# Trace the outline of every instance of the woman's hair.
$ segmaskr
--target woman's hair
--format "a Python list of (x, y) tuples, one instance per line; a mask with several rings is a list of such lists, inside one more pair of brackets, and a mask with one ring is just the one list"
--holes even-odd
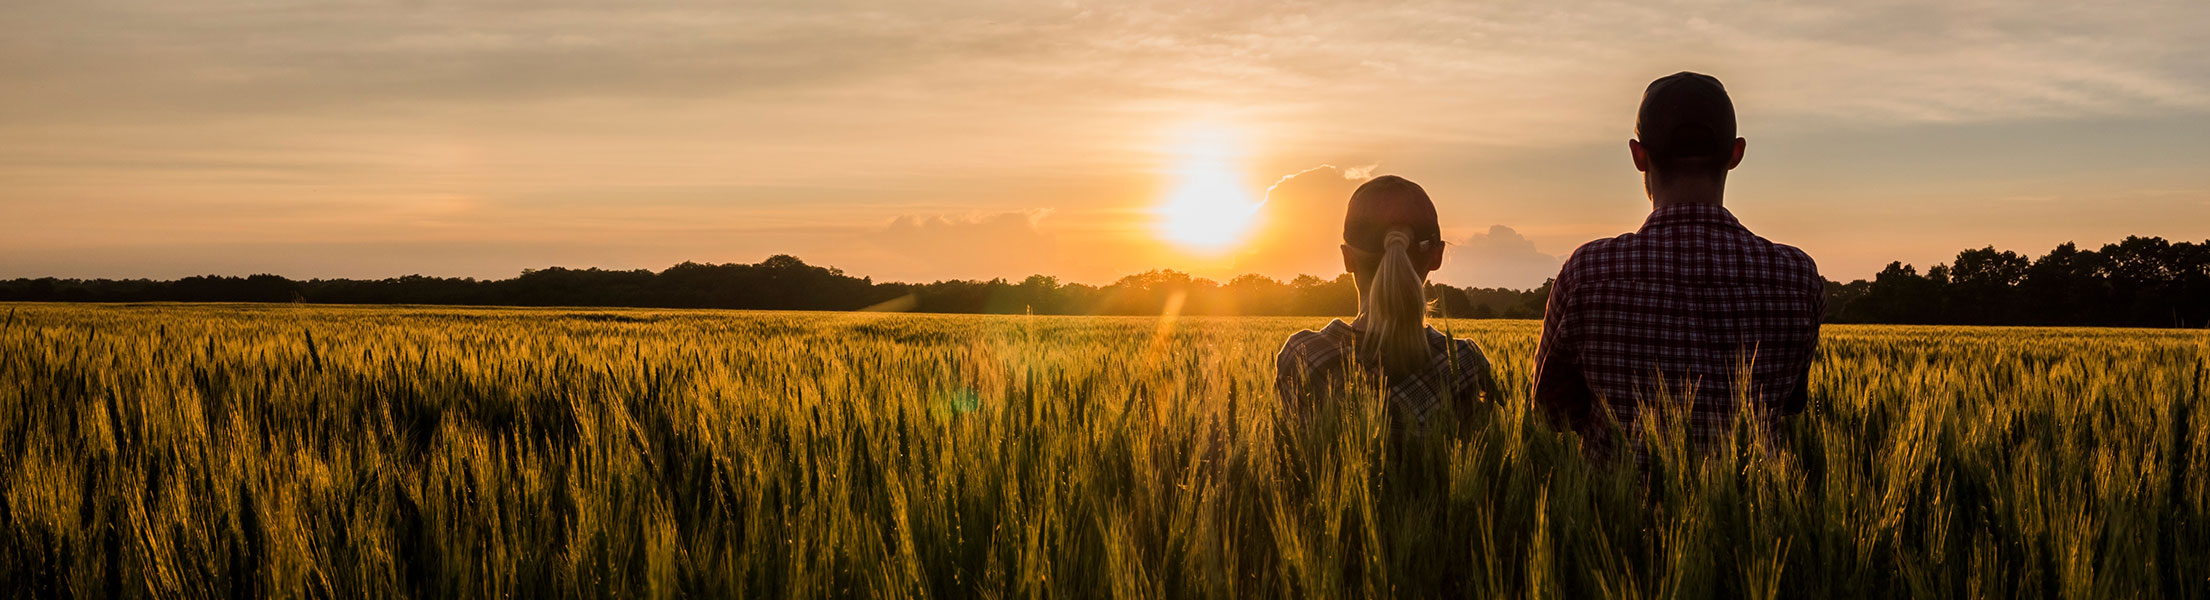
[(1388, 374), (1400, 374), (1412, 372), (1425, 365), (1431, 353), (1423, 322), (1427, 305), (1422, 277), (1415, 269), (1411, 256), (1412, 236), (1402, 229), (1389, 231), (1384, 238), (1384, 249), (1362, 301), (1367, 323), (1360, 342)]
[(1383, 176), (1363, 184), (1352, 196), (1345, 224), (1345, 243), (1376, 259), (1372, 265), (1370, 279), (1361, 291), (1361, 309), (1366, 321), (1358, 354), (1361, 359), (1378, 364), (1388, 375), (1415, 372), (1431, 359), (1432, 350), (1425, 332), (1424, 319), (1428, 306), (1424, 293), (1424, 277), (1415, 263), (1414, 254), (1440, 243), (1439, 225), (1432, 201), (1420, 186), (1397, 176)]

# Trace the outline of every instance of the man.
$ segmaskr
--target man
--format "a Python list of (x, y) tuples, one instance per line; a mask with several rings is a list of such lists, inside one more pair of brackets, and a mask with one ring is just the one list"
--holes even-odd
[(1563, 266), (1550, 294), (1538, 349), (1534, 401), (1555, 423), (1581, 432), (1591, 454), (1604, 457), (1620, 445), (1634, 449), (1638, 464), (1647, 459), (1642, 442), (1644, 420), (1685, 428), (1696, 448), (1709, 448), (1726, 437), (1743, 407), (1763, 421), (1803, 411), (1807, 402), (1809, 373), (1823, 307), (1823, 280), (1804, 251), (1753, 235), (1724, 206), (1725, 177), (1743, 160), (1745, 141), (1737, 136), (1734, 108), (1720, 81), (1708, 75), (1684, 72), (1657, 79), (1647, 88), (1639, 110), (1635, 138), (1627, 142), (1634, 166), (1641, 172), (1653, 210), (1639, 231), (1583, 244)]

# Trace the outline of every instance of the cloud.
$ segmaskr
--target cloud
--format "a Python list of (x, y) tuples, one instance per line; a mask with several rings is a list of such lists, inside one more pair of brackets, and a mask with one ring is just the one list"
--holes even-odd
[[(1612, 227), (1574, 203), (1632, 187), (1548, 171), (1554, 157), (1602, 144), (1612, 174), (1643, 83), (1683, 67), (1719, 74), (1735, 93), (1762, 170), (1780, 141), (1877, 130), (1954, 137), (1957, 125), (2143, 119), (2164, 130), (2194, 131), (2210, 111), (2208, 2), (2153, 2), (2123, 7), (2042, 0), (2013, 3), (1864, 1), (1833, 6), (1720, 0), (1470, 3), (1430, 0), (1389, 3), (1235, 2), (1198, 10), (1167, 0), (1036, 2), (965, 0), (763, 2), (353, 2), (307, 7), (259, 0), (105, 1), (22, 0), (0, 4), (0, 78), (14, 84), (0, 99), (0, 202), (14, 231), (116, 239), (144, 229), (179, 243), (358, 236), (360, 222), (385, 218), (377, 198), (472, 197), (514, 237), (544, 240), (584, 230), (615, 242), (604, 263), (648, 264), (707, 244), (672, 245), (663, 230), (720, 221), (854, 231), (881, 228), (882, 240), (853, 244), (845, 269), (919, 279), (1056, 273), (1136, 262), (1133, 245), (1079, 246), (1084, 225), (1067, 212), (1061, 237), (1037, 226), (1041, 215), (917, 216), (882, 226), (897, 211), (1027, 207), (1043, 192), (1070, 210), (1124, 211), (1139, 203), (1160, 130), (1197, 116), (1264, 126), (1255, 162), (1273, 167), (1336, 163), (1280, 180), (1266, 214), (1275, 224), (1244, 261), (1264, 274), (1333, 273), (1341, 203), (1380, 158), (1402, 170), (1430, 164), (1422, 183), (1512, 205), (1482, 218), (1513, 223), (1544, 242)], [(1962, 180), (1951, 164), (1977, 154), (2004, 167), (1987, 182), (2043, 175), (2017, 159), (2020, 147), (2107, 147), (2113, 160), (2151, 164), (2184, 189), (2199, 190), (2200, 135), (2159, 144), (2085, 143), (2078, 132), (2039, 138), (2005, 133), (1932, 156), (1913, 149), (1838, 153), (1822, 172), (1853, 173), (1872, 157), (1931, 156), (1928, 179)], [(314, 219), (266, 232), (232, 202), (314, 206)], [(436, 236), (450, 219), (430, 215), (373, 231), (395, 241)], [(1055, 243), (1073, 263), (1053, 265), (1012, 249)], [(167, 212), (207, 215), (208, 224), (159, 218)], [(1937, 223), (1970, 222), (1976, 213), (1945, 212)], [(2204, 222), (2165, 215), (2127, 223)], [(48, 243), (20, 251), (49, 256), (64, 246)], [(550, 196), (557, 205), (501, 210)]]
[(1055, 274), (1064, 267), (1059, 263), (1057, 238), (1037, 226), (1051, 212), (1047, 210), (1019, 211), (955, 216), (935, 215), (909, 215), (896, 217), (886, 227), (865, 236), (876, 251), (867, 274), (882, 280), (924, 281), (947, 278), (970, 279), (1017, 279), (1033, 274)]
[(1503, 287), (1515, 289), (1538, 288), (1546, 279), (1555, 278), (1562, 261), (1559, 257), (1538, 251), (1534, 243), (1510, 227), (1503, 225), (1493, 225), (1486, 231), (1449, 243), (1443, 268), (1431, 276), (1433, 280), (1447, 284), (1472, 287)]
[(1264, 199), (1268, 201), (1272, 200), (1278, 190), (1285, 184), (1305, 175), (1317, 172), (1331, 172), (1339, 175), (1345, 180), (1356, 183), (1361, 183), (1372, 178), (1373, 171), (1379, 167), (1378, 163), (1355, 167), (1339, 167), (1335, 165), (1323, 163), (1319, 165), (1281, 176), (1267, 188), (1264, 194)]
[[(1351, 193), (1374, 174), (1376, 165), (1351, 168), (1322, 164), (1283, 177), (1267, 191), (1267, 201), (1262, 210), (1262, 234), (1252, 243), (1239, 266), (1241, 270), (1283, 278), (1305, 273), (1326, 277), (1342, 271), (1339, 247), (1344, 206)], [(1451, 212), (1440, 215), (1449, 245), (1443, 269), (1433, 276), (1436, 281), (1459, 286), (1533, 288), (1556, 275), (1561, 259), (1538, 251), (1534, 243), (1510, 227), (1495, 224), (1486, 231), (1455, 239), (1449, 238)]]
[(1257, 234), (1240, 256), (1239, 270), (1281, 277), (1308, 274), (1326, 277), (1341, 271), (1341, 256), (1338, 246), (1341, 239), (1345, 205), (1352, 191), (1369, 177), (1352, 177), (1353, 171), (1327, 164), (1323, 164), (1283, 176), (1267, 189), (1256, 226)]
[[(440, 3), (430, 7), (376, 2), (283, 11), (258, 3), (202, 1), (154, 5), (29, 2), (2, 12), (15, 35), (0, 45), (0, 72), (24, 85), (5, 105), (22, 111), (153, 115), (319, 111), (534, 104), (589, 98), (652, 104), (679, 98), (753, 104), (801, 102), (865, 106), (911, 100), (913, 109), (1000, 117), (1030, 111), (1062, 115), (1071, 103), (1175, 111), (1184, 100), (1221, 102), (1332, 120), (1339, 127), (1428, 138), (1541, 142), (1595, 116), (1615, 125), (1591, 133), (1615, 134), (1628, 120), (1616, 110), (1665, 65), (1697, 66), (1735, 75), (1782, 112), (1886, 120), (1966, 120), (2210, 107), (2194, 29), (2210, 12), (2198, 3), (2153, 4), (2112, 11), (2049, 1), (2003, 10), (1981, 5), (1866, 2), (1831, 8), (1790, 4), (1599, 2), (1562, 10), (1547, 4), (1403, 3), (1389, 6), (1254, 2), (1194, 12), (1172, 2), (1130, 2), (1111, 6), (971, 1), (916, 2), (864, 9), (835, 3)], [(1482, 115), (1438, 124), (1435, 114)]]

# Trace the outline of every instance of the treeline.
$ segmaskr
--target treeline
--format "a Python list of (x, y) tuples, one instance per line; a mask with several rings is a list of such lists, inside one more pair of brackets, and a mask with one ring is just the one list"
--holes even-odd
[[(132, 280), (17, 279), (0, 283), (0, 301), (176, 302), (311, 302), (315, 303), (708, 308), (792, 310), (876, 310), (955, 313), (1153, 315), (1348, 315), (1356, 313), (1356, 290), (1347, 273), (1328, 280), (1306, 275), (1285, 282), (1249, 274), (1222, 283), (1169, 270), (1130, 275), (1104, 287), (1065, 282), (1039, 274), (1017, 282), (1005, 280), (883, 284), (780, 254), (756, 264), (678, 264), (662, 271), (547, 268), (500, 280), (411, 276), (377, 280), (322, 279), (299, 281), (272, 275), (190, 277), (174, 281)], [(1963, 251), (1952, 264), (1937, 264), (1921, 274), (1912, 265), (1892, 264), (1870, 281), (1828, 282), (1828, 321), (1854, 323), (1994, 324), (2201, 327), (2210, 321), (2210, 245), (2131, 237), (2094, 252), (2067, 243), (2038, 259), (1989, 248)], [(1550, 289), (1548, 284), (1536, 289), (1462, 288), (1430, 284), (1428, 292), (1442, 315), (1472, 318), (1540, 318)]]
[[(0, 300), (110, 302), (311, 302), (315, 303), (549, 306), (602, 306), (792, 310), (879, 310), (953, 313), (1159, 315), (1170, 309), (1188, 315), (1344, 315), (1356, 312), (1356, 289), (1347, 275), (1331, 279), (1303, 276), (1286, 283), (1255, 275), (1241, 276), (1224, 284), (1167, 269), (1132, 275), (1104, 287), (1062, 282), (1039, 274), (1018, 282), (954, 280), (923, 284), (877, 282), (832, 268), (806, 264), (796, 256), (778, 255), (756, 264), (679, 264), (662, 271), (548, 268), (501, 280), (409, 276), (378, 280), (322, 279), (299, 281), (265, 274), (246, 277), (198, 276), (173, 281), (25, 279), (0, 282)], [(1432, 284), (1429, 291), (1445, 314), (1469, 317), (1539, 318), (1547, 290), (1462, 289)]]
[(1989, 247), (1961, 252), (1952, 263), (1934, 265), (1921, 274), (1913, 265), (1891, 263), (1871, 280), (1828, 284), (1828, 320), (1834, 322), (1924, 324), (2133, 326), (2137, 327), (2210, 327), (2210, 241), (2171, 243), (2156, 237), (2131, 237), (2087, 251), (2067, 242), (2037, 259)]

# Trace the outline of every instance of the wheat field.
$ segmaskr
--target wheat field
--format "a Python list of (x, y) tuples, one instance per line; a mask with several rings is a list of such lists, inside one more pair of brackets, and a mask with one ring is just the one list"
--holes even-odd
[(1262, 597), (2210, 597), (2209, 335), (2202, 331), (1829, 326), (1813, 374), (1811, 411), (1783, 425), (1776, 450), (1746, 440), (1708, 457), (1659, 449), (1647, 476), (1582, 459), (1571, 436), (1553, 434), (1526, 406), (1536, 322), (1451, 320), (1438, 326), (1480, 342), (1499, 369), (1505, 396), (1461, 416), (1463, 427), (1394, 436), (1370, 389), (1354, 384), (1304, 426), (1277, 426), (1271, 359), (1288, 333), (1326, 323), (1312, 318), (1146, 318), (236, 305), (16, 305), (6, 306), (0, 345), (0, 577), (15, 594), (37, 597), (854, 597), (1113, 598)]

